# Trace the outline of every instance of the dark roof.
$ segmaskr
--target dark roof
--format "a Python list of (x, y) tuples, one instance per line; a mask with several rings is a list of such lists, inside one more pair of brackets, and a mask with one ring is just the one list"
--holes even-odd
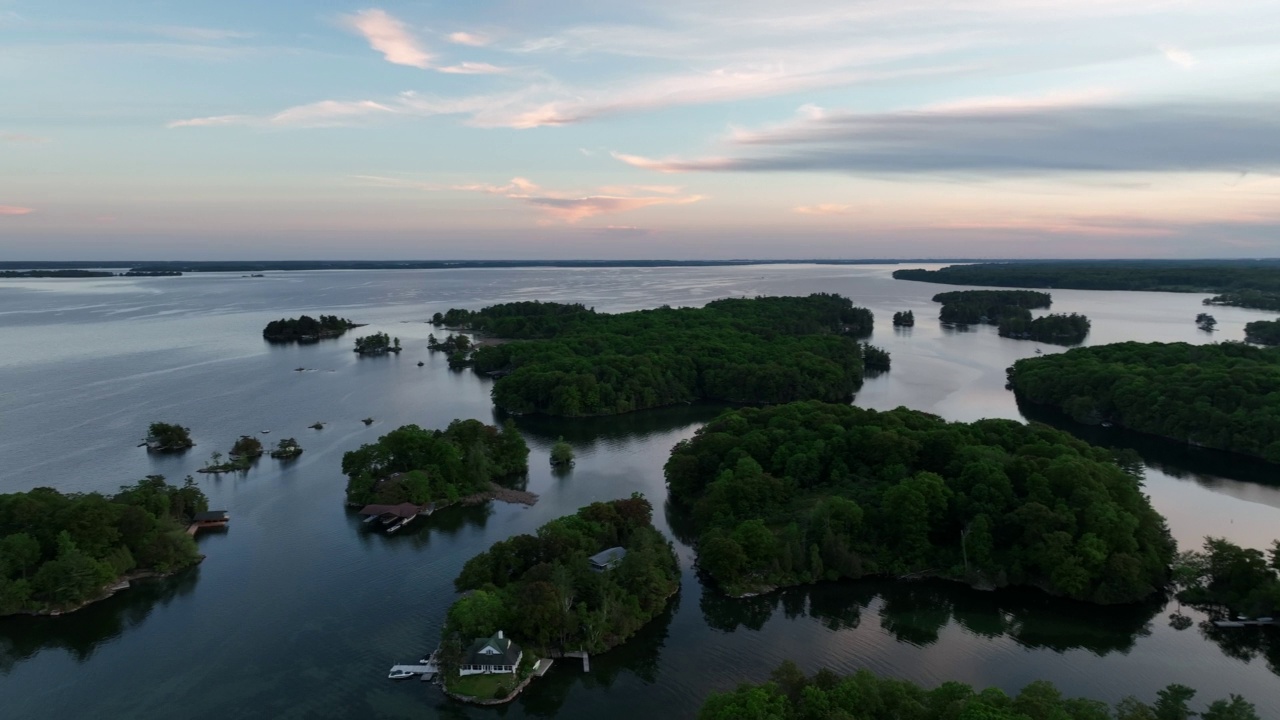
[(194, 515), (193, 522), (210, 522), (229, 521), (229, 511), (222, 510), (201, 512)]
[[(518, 664), (522, 652), (521, 648), (509, 638), (501, 637), (502, 633), (498, 631), (493, 637), (476, 639), (468, 649), (465, 655), (466, 659), (464, 664), (498, 666), (506, 665), (513, 666)], [(498, 652), (492, 654), (488, 654), (481, 651), (488, 647)]]
[(361, 516), (391, 514), (403, 518), (409, 518), (417, 516), (421, 511), (423, 507), (406, 502), (394, 505), (380, 504), (375, 504), (367, 505), (358, 512)]
[(626, 554), (626, 550), (621, 547), (615, 547), (604, 550), (589, 558), (590, 563), (599, 567), (610, 567), (620, 561)]

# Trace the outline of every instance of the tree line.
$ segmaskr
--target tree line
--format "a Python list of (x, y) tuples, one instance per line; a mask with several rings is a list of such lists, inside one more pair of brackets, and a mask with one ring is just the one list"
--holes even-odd
[(1280, 296), (1280, 260), (1254, 261), (1105, 261), (990, 263), (948, 266), (939, 270), (907, 269), (893, 271), (893, 278), (958, 285), (976, 285), (1004, 287), (1223, 293), (1223, 303), (1263, 309), (1280, 309), (1268, 306), (1274, 304)]
[(1141, 491), (1139, 479), (1109, 452), (1042, 425), (1025, 425), (1004, 419), (951, 424), (929, 414), (902, 409), (882, 413), (844, 405), (805, 402), (727, 412), (675, 447), (664, 470), (673, 502), (688, 515), (697, 535), (699, 566), (732, 595), (784, 586), (873, 575), (931, 575), (986, 586), (1030, 585), (1059, 596), (1099, 603), (1138, 601), (1166, 583), (1174, 547), (1164, 522)]
[(1151, 705), (1131, 696), (1123, 699), (1113, 708), (1100, 701), (1066, 697), (1049, 681), (1033, 681), (1012, 697), (995, 687), (977, 691), (967, 684), (951, 681), (929, 691), (910, 681), (880, 678), (865, 668), (845, 677), (825, 668), (809, 678), (793, 662), (787, 661), (774, 671), (766, 683), (740, 685), (735, 691), (712, 694), (701, 707), (697, 720), (939, 720), (1188, 720), (1197, 716), (1204, 720), (1260, 720), (1254, 706), (1238, 694), (1214, 701), (1199, 715), (1189, 706), (1196, 693), (1192, 688), (1174, 683), (1159, 692)]
[[(446, 660), (457, 657), (474, 638), (490, 636), (503, 629), (527, 650), (584, 650), (597, 654), (620, 644), (663, 611), (679, 586), (679, 564), (670, 543), (652, 525), (652, 506), (644, 497), (634, 493), (630, 498), (592, 504), (540, 527), (535, 534), (517, 535), (468, 560), (453, 584), (465, 595), (449, 607), (442, 646)], [(587, 559), (603, 550), (622, 547), (627, 553), (610, 570), (593, 569)]]
[(298, 318), (283, 319), (270, 321), (263, 330), (263, 338), (272, 342), (303, 342), (340, 336), (348, 330), (360, 326), (350, 320), (333, 315), (320, 315), (318, 319), (303, 315)]
[(381, 503), (394, 504), (405, 502), (421, 505), (433, 502), (453, 502), (466, 495), (489, 490), (491, 481), (527, 472), (528, 446), (510, 420), (499, 428), (470, 419), (455, 420), (444, 430), (426, 430), (416, 425), (403, 426), (356, 450), (345, 453), (342, 460), (342, 471), (348, 478), (346, 493), (347, 503), (354, 505)]
[(491, 393), (496, 405), (514, 413), (540, 413), (572, 417), (622, 413), (706, 399), (745, 403), (775, 403), (801, 399), (847, 400), (862, 383), (863, 350), (854, 339), (871, 333), (874, 320), (871, 312), (836, 294), (816, 294), (805, 297), (768, 297), (716, 300), (701, 308), (663, 308), (609, 315), (576, 305), (548, 303), (518, 303), (494, 306), (478, 312), (451, 310), (441, 316), (439, 322), (526, 340), (479, 347), (468, 356), (476, 372), (499, 376)]
[(1091, 328), (1091, 323), (1087, 317), (1078, 313), (1062, 314), (1049, 314), (1032, 320), (1028, 311), (1024, 310), (1025, 316), (1005, 317), (999, 323), (998, 334), (1003, 337), (1018, 339), (1027, 339), (1051, 344), (1068, 345), (1075, 345), (1084, 341)]
[(208, 510), (207, 498), (189, 476), (182, 486), (168, 485), (163, 476), (151, 475), (109, 497), (99, 493), (65, 494), (51, 488), (36, 488), (28, 492), (0, 495), (0, 615), (70, 609), (98, 597), (107, 587), (131, 571), (172, 572), (200, 561), (194, 540), (184, 532), (193, 515)]
[(1023, 400), (1056, 407), (1082, 423), (1106, 422), (1185, 443), (1255, 456), (1280, 464), (1280, 350), (1233, 343), (1205, 345), (1127, 342), (1071, 350), (1064, 353), (1019, 360), (1009, 370), (1009, 385)]
[(1280, 320), (1273, 321), (1255, 321), (1247, 323), (1245, 327), (1245, 334), (1247, 342), (1263, 345), (1272, 346), (1280, 345)]

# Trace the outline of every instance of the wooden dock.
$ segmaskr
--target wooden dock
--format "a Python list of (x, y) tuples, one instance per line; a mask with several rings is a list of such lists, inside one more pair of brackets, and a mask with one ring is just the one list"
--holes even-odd
[(538, 661), (533, 670), (533, 675), (537, 677), (542, 677), (552, 667), (554, 660), (547, 658), (545, 658)]
[(589, 654), (585, 651), (568, 651), (564, 653), (564, 657), (574, 657), (581, 658), (583, 666), (583, 672), (588, 673), (590, 672), (590, 667)]

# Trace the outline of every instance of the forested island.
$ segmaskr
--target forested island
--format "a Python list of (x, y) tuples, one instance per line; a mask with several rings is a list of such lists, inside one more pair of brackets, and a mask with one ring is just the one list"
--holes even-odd
[(893, 325), (896, 327), (912, 327), (915, 323), (913, 311), (909, 310), (905, 311), (895, 312), (892, 319)]
[(696, 529), (699, 564), (728, 594), (741, 595), (824, 580), (870, 576), (935, 576), (987, 587), (1026, 585), (1073, 599), (1105, 604), (1138, 601), (1166, 583), (1175, 546), (1162, 520), (1142, 493), (1139, 479), (1117, 463), (1114, 455), (1047, 426), (1003, 420), (951, 424), (929, 414), (903, 409), (883, 413), (845, 405), (805, 402), (760, 409), (751, 407), (726, 413), (674, 448), (664, 471), (672, 499)]
[(1209, 304), (1223, 304), (1262, 309), (1280, 309), (1280, 260), (1230, 261), (1130, 261), (1060, 261), (987, 263), (949, 266), (938, 270), (906, 269), (893, 271), (893, 277), (897, 279), (960, 285), (980, 285), (1002, 287), (1221, 293), (1219, 297), (1210, 299)]
[(302, 343), (315, 342), (321, 339), (339, 337), (347, 331), (362, 326), (347, 319), (332, 315), (320, 315), (318, 319), (303, 315), (298, 318), (281, 319), (269, 322), (263, 330), (263, 336), (267, 341), (280, 343), (297, 342)]
[(1206, 538), (1202, 551), (1188, 551), (1180, 553), (1174, 567), (1174, 578), (1178, 588), (1177, 597), (1181, 602), (1208, 609), (1216, 615), (1230, 619), (1280, 618), (1280, 541), (1274, 541), (1269, 552), (1237, 546), (1223, 538)]
[(662, 612), (679, 588), (679, 565), (671, 544), (652, 525), (652, 505), (642, 496), (634, 493), (631, 498), (590, 504), (572, 515), (550, 521), (533, 534), (517, 535), (468, 560), (453, 584), (464, 595), (448, 609), (440, 655), (447, 688), (454, 689), (464, 648), (476, 638), (487, 638), (502, 630), (522, 646), (525, 656), (583, 650), (595, 655), (620, 645)]
[(1206, 332), (1213, 332), (1216, 328), (1217, 323), (1216, 319), (1213, 315), (1206, 313), (1198, 313), (1196, 317), (1196, 323), (1198, 328)]
[(382, 331), (368, 336), (364, 336), (356, 339), (354, 351), (361, 355), (380, 355), (390, 353), (398, 353), (402, 350), (398, 336), (394, 339)]
[(1270, 346), (1280, 345), (1280, 320), (1274, 321), (1254, 321), (1246, 324), (1245, 329), (1246, 342)]
[(1203, 304), (1210, 305), (1234, 306), (1238, 307), (1274, 311), (1280, 311), (1280, 291), (1268, 292), (1246, 290), (1237, 292), (1224, 293), (1204, 300)]
[(145, 438), (144, 443), (149, 451), (166, 452), (176, 452), (188, 449), (195, 445), (190, 437), (188, 428), (175, 424), (159, 422), (150, 423), (147, 437)]
[(455, 420), (444, 430), (426, 430), (416, 425), (403, 426), (356, 450), (344, 453), (341, 469), (348, 478), (346, 497), (348, 504), (357, 506), (375, 503), (393, 504), (407, 502), (419, 505), (430, 503), (445, 504), (455, 502), (465, 496), (489, 491), (493, 481), (527, 472), (528, 448), (523, 438), (509, 420), (501, 429), (473, 420)]
[(547, 303), (516, 303), (493, 306), (480, 311), (452, 310), (433, 319), (439, 324), (482, 332), (518, 341), (479, 346), (468, 357), (476, 372), (497, 377), (492, 393), (496, 406), (515, 413), (538, 413), (574, 417), (622, 413), (701, 400), (716, 400), (744, 403), (777, 403), (800, 399), (847, 400), (862, 383), (863, 351), (854, 339), (869, 334), (874, 324), (871, 312), (836, 294), (816, 294), (805, 297), (767, 297), (716, 300), (701, 308), (663, 308), (609, 315), (578, 305)]
[(973, 290), (944, 292), (934, 295), (933, 301), (941, 303), (940, 319), (943, 323), (960, 325), (979, 324), (997, 325), (999, 336), (1017, 339), (1028, 339), (1047, 343), (1068, 345), (1082, 343), (1090, 329), (1090, 322), (1085, 316), (1076, 314), (1052, 314), (1032, 319), (1031, 309), (1051, 307), (1051, 294), (1025, 290)]
[(262, 443), (256, 437), (245, 435), (237, 439), (224, 463), (222, 453), (215, 451), (211, 456), (209, 464), (205, 467), (198, 470), (198, 472), (216, 474), (247, 471), (253, 464), (255, 460), (263, 454), (264, 450)]
[(1239, 343), (1204, 345), (1126, 342), (1071, 350), (1064, 353), (1019, 360), (1009, 370), (1009, 386), (1024, 400), (1060, 409), (1078, 421), (1093, 424), (1105, 422), (1181, 442), (1259, 457), (1280, 464), (1280, 349), (1258, 348)]
[(182, 272), (175, 270), (131, 270), (119, 274), (108, 271), (102, 271), (82, 269), (65, 268), (61, 269), (13, 270), (0, 270), (0, 278), (101, 278), (122, 276), (123, 277), (159, 277), (182, 276)]
[(939, 318), (944, 323), (963, 324), (981, 324), (998, 325), (1006, 318), (1030, 319), (1030, 309), (1050, 308), (1051, 294), (1024, 290), (1003, 291), (975, 290), (971, 291), (953, 291), (936, 294), (931, 300), (942, 304)]
[(208, 501), (189, 476), (182, 487), (166, 484), (164, 476), (152, 475), (110, 497), (98, 493), (65, 494), (50, 488), (37, 488), (28, 492), (0, 495), (0, 614), (53, 614), (70, 611), (109, 594), (109, 589), (123, 579), (171, 573), (200, 561), (194, 540), (183, 531), (193, 516), (208, 509)]
[[(1197, 691), (1175, 683), (1158, 692), (1152, 705), (1131, 696), (1123, 699), (1113, 709), (1103, 702), (1081, 698), (1066, 698), (1050, 681), (1032, 681), (1013, 697), (994, 687), (979, 691), (964, 683), (949, 681), (930, 691), (910, 681), (878, 677), (866, 668), (846, 677), (824, 668), (809, 678), (791, 661), (783, 663), (764, 684), (741, 684), (735, 691), (712, 694), (701, 708), (697, 720), (928, 720), (1189, 720), (1198, 716), (1189, 706)], [(1199, 716), (1202, 720), (1261, 720), (1252, 704), (1234, 693), (1227, 699), (1214, 700)]]
[(1051, 344), (1066, 345), (1074, 345), (1083, 342), (1091, 328), (1091, 323), (1086, 316), (1074, 313), (1068, 314), (1050, 314), (1037, 318), (1031, 319), (1028, 312), (1027, 317), (1006, 317), (999, 322), (998, 334), (1003, 337), (1018, 339), (1027, 339)]

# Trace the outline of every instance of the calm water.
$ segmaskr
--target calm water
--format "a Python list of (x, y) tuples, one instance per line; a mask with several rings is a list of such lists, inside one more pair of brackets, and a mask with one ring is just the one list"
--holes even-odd
[[(1034, 678), (1049, 678), (1069, 693), (1113, 701), (1131, 693), (1147, 699), (1171, 681), (1194, 686), (1204, 700), (1241, 692), (1267, 717), (1280, 718), (1280, 651), (1268, 658), (1251, 647), (1280, 647), (1271, 635), (1229, 636), (1230, 654), (1198, 629), (1172, 630), (1164, 602), (1106, 610), (1058, 602), (1032, 591), (982, 593), (942, 583), (841, 582), (735, 602), (706, 589), (691, 568), (693, 555), (666, 505), (661, 469), (670, 447), (719, 411), (699, 405), (589, 421), (521, 418), (532, 451), (527, 488), (542, 497), (532, 509), (506, 505), (445, 511), (390, 537), (368, 533), (342, 504), (341, 454), (406, 422), (435, 428), (462, 416), (494, 421), (486, 380), (448, 370), (442, 357), (425, 352), (426, 318), (438, 310), (528, 299), (581, 302), (605, 311), (703, 303), (716, 297), (837, 291), (876, 311), (875, 342), (893, 353), (893, 371), (867, 382), (855, 402), (882, 410), (904, 405), (958, 420), (1023, 416), (1004, 384), (1006, 366), (1044, 346), (999, 338), (992, 327), (960, 331), (939, 328), (931, 295), (948, 287), (890, 280), (891, 266), (767, 266), (746, 268), (457, 270), (288, 273), (257, 279), (216, 275), (140, 279), (0, 281), (0, 493), (47, 485), (66, 491), (110, 490), (154, 472), (178, 481), (246, 432), (298, 438), (307, 451), (290, 465), (264, 458), (244, 475), (197, 476), (213, 507), (231, 511), (230, 531), (200, 538), (207, 560), (191, 573), (139, 587), (66, 618), (0, 620), (0, 714), (4, 717), (338, 717), (691, 717), (707, 693), (762, 679), (783, 659), (847, 672), (862, 667), (932, 686), (950, 679), (1015, 691)], [(451, 581), (469, 556), (590, 502), (626, 496), (636, 490), (654, 500), (658, 527), (675, 539), (684, 569), (682, 590), (671, 610), (626, 646), (592, 660), (592, 674), (562, 663), (509, 707), (483, 710), (450, 704), (432, 685), (385, 680), (390, 664), (414, 661), (437, 642), (443, 613), (455, 597)], [(1136, 445), (1148, 460), (1147, 490), (1184, 547), (1211, 533), (1260, 548), (1280, 533), (1280, 491), (1266, 468), (1209, 453), (1193, 453), (1048, 417), (1098, 443)], [(1193, 324), (1202, 295), (1054, 291), (1054, 310), (1084, 312), (1094, 321), (1090, 344), (1128, 340), (1210, 342)], [(258, 333), (267, 320), (304, 313), (338, 313), (399, 337), (408, 349), (398, 357), (359, 359), (346, 339), (299, 347), (268, 347)], [(152, 457), (135, 445), (153, 419), (190, 425), (198, 447), (182, 456)], [(575, 444), (579, 462), (569, 474), (552, 475), (545, 458), (558, 434)], [(1257, 312), (1216, 307), (1220, 339), (1238, 339)], [(890, 314), (910, 308), (918, 317), (914, 329), (894, 330)]]

